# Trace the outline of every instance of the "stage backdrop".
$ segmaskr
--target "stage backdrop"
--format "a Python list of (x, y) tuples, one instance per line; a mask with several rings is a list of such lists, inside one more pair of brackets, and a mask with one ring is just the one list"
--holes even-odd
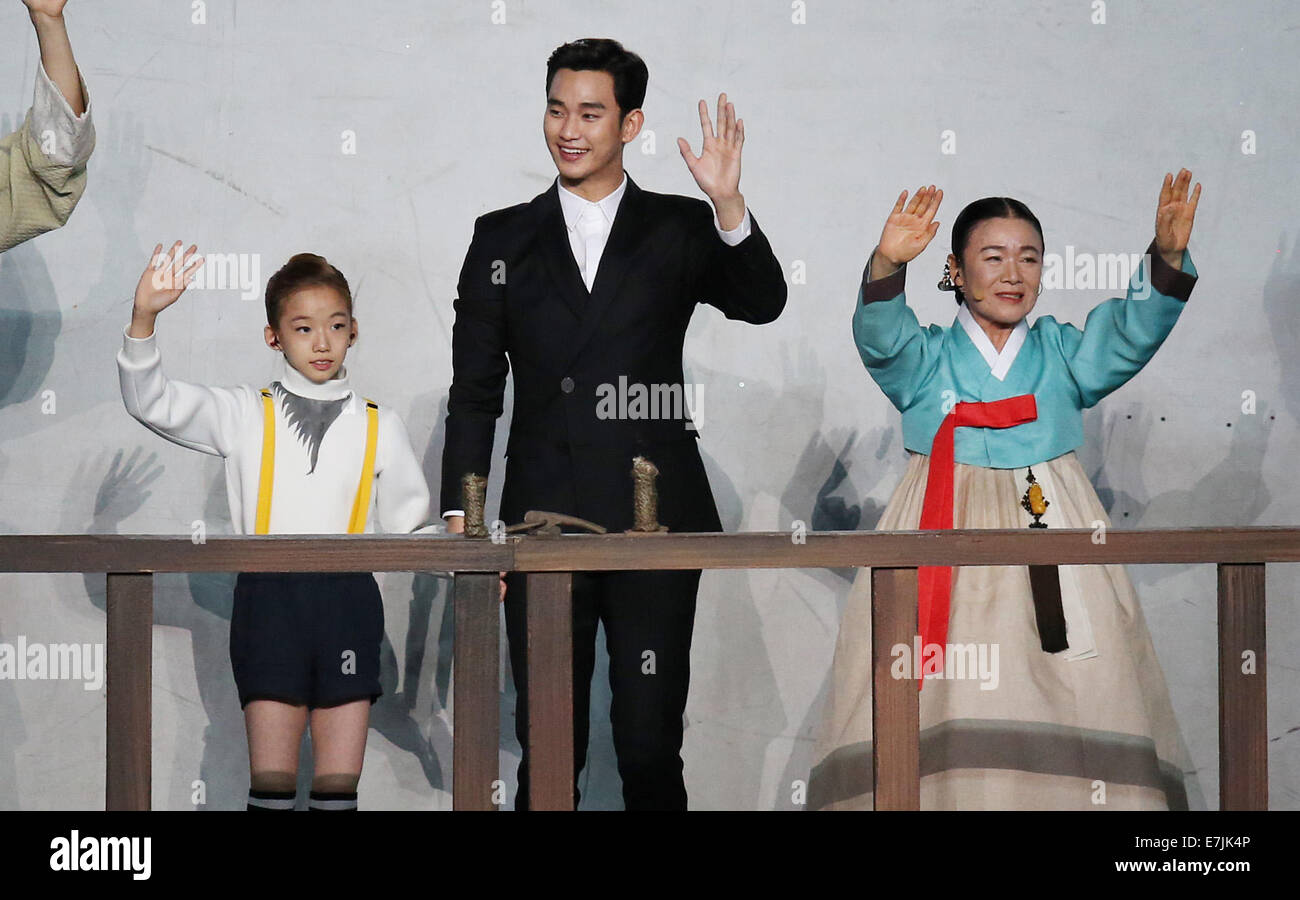
[[(1300, 52), (1300, 9), (1285, 2), (787, 2), (618, 4), (577, 0), (477, 2), (70, 2), (66, 16), (99, 131), (86, 195), (67, 227), (0, 256), (0, 530), (6, 533), (190, 533), (199, 519), (210, 534), (230, 533), (221, 461), (157, 439), (123, 411), (114, 361), (138, 276), (155, 244), (181, 239), (237, 262), (160, 316), (159, 341), (168, 375), (193, 382), (264, 385), (276, 369), (262, 340), (264, 280), (295, 251), (325, 254), (355, 285), (360, 337), (347, 362), (360, 389), (399, 409), (435, 486), (443, 441), (455, 283), (476, 215), (544, 192), (556, 174), (542, 139), (545, 60), (555, 45), (582, 36), (616, 36), (649, 63), (645, 135), (627, 148), (626, 169), (646, 189), (700, 196), (675, 146), (679, 135), (700, 146), (696, 101), (727, 90), (747, 128), (741, 188), (788, 273), (789, 305), (775, 325), (748, 327), (701, 307), (686, 344), (687, 380), (702, 386), (701, 445), (727, 530), (872, 529), (905, 466), (898, 415), (864, 372), (849, 327), (862, 267), (898, 191), (933, 182), (946, 190), (939, 237), (911, 267), (909, 300), (922, 322), (952, 323), (954, 299), (935, 290), (959, 207), (984, 195), (1015, 195), (1039, 215), (1059, 278), (1034, 311), (1081, 324), (1092, 305), (1124, 289), (1083, 262), (1148, 246), (1162, 174), (1186, 165), (1205, 186), (1191, 246), (1201, 277), (1182, 319), (1146, 371), (1085, 415), (1086, 444), (1078, 451), (1117, 527), (1296, 524), (1300, 388), (1296, 60)], [(683, 754), (693, 808), (794, 809), (806, 779), (849, 570), (706, 572), (697, 617)], [(247, 745), (226, 651), (233, 576), (196, 573), (155, 579), (153, 806), (164, 809), (241, 808), (247, 796)], [(384, 698), (375, 706), (360, 794), (364, 808), (449, 809), (451, 752), (451, 617), (446, 577), (385, 574)], [(103, 808), (105, 690), (92, 680), (0, 680), (0, 808)], [(1217, 806), (1215, 574), (1212, 565), (1131, 568), (1208, 806)], [(1295, 566), (1268, 567), (1270, 794), (1274, 808), (1300, 808), (1300, 624)], [(0, 643), (104, 643), (104, 575), (2, 576)], [(25, 10), (12, 0), (0, 6), (0, 107), (7, 132), (30, 105), (38, 55)], [(584, 808), (619, 808), (603, 658), (595, 682)], [(501, 767), (514, 793), (513, 690), (503, 669)], [(507, 410), (499, 431), (489, 515), (496, 511)]]

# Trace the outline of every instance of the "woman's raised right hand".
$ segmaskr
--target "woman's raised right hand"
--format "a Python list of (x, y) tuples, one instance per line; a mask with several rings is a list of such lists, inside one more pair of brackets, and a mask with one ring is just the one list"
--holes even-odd
[(944, 192), (932, 185), (919, 189), (908, 204), (908, 193), (905, 189), (899, 196), (889, 216), (882, 232), (877, 251), (883, 262), (893, 268), (897, 268), (913, 259), (923, 251), (936, 234), (941, 223), (932, 220), (939, 207)]

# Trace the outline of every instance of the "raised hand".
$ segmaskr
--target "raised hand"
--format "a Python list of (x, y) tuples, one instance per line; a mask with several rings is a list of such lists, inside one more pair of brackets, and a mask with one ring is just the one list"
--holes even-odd
[(193, 244), (183, 255), (180, 251), (183, 242), (177, 241), (166, 254), (162, 254), (162, 244), (156, 245), (149, 264), (142, 274), (136, 289), (134, 303), (134, 316), (151, 318), (176, 301), (193, 279), (194, 275), (204, 262), (204, 257), (195, 253), (197, 247)]
[(63, 13), (66, 0), (22, 0), (29, 12), (29, 17), (39, 45), (41, 64), (49, 78), (62, 94), (74, 114), (79, 117), (86, 111), (87, 99), (82, 88)]
[(21, 0), (29, 10), (29, 14), (42, 14), (52, 18), (61, 16), (67, 0)]
[[(726, 100), (726, 93), (719, 94), (717, 114), (718, 131), (715, 135), (705, 101), (699, 100), (699, 112), (703, 138), (702, 150), (699, 156), (695, 156), (684, 138), (678, 137), (679, 150), (697, 184), (716, 206), (722, 219), (723, 206), (733, 205), (740, 195), (738, 186), (741, 168), (741, 150), (744, 139), (743, 120), (736, 119), (734, 105)], [(743, 214), (743, 206), (730, 227), (738, 225)], [(725, 230), (728, 226), (726, 221), (722, 221)]]
[(1190, 171), (1184, 168), (1179, 171), (1176, 180), (1169, 172), (1165, 175), (1160, 194), (1155, 224), (1156, 233), (1155, 237), (1157, 250), (1173, 268), (1180, 268), (1183, 252), (1188, 244), (1196, 210), (1201, 192), (1201, 184), (1197, 183), (1189, 199), (1188, 190), (1193, 175)]
[(877, 253), (885, 264), (895, 269), (913, 259), (923, 251), (937, 233), (940, 223), (932, 220), (942, 200), (943, 192), (931, 185), (919, 189), (908, 204), (906, 189), (900, 194), (882, 231)]

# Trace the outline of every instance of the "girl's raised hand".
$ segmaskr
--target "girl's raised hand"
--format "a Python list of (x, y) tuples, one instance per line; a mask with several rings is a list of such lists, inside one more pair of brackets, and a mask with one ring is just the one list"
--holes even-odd
[(154, 316), (176, 301), (193, 279), (194, 275), (204, 262), (204, 258), (196, 253), (197, 247), (193, 244), (183, 255), (180, 251), (183, 242), (177, 241), (167, 254), (162, 254), (162, 244), (156, 245), (149, 264), (144, 271), (137, 286), (134, 303), (136, 311)]
[(919, 189), (908, 204), (906, 189), (900, 194), (888, 218), (881, 235), (878, 252), (886, 262), (896, 268), (912, 260), (922, 252), (937, 233), (940, 223), (932, 220), (942, 200), (943, 192), (932, 185)]
[(1171, 263), (1176, 269), (1181, 262), (1181, 256), (1188, 244), (1195, 214), (1201, 191), (1201, 184), (1197, 183), (1189, 198), (1188, 191), (1192, 176), (1190, 171), (1184, 168), (1179, 171), (1176, 180), (1170, 173), (1166, 173), (1161, 189), (1156, 218), (1156, 246), (1159, 253), (1168, 260), (1172, 257), (1179, 263)]

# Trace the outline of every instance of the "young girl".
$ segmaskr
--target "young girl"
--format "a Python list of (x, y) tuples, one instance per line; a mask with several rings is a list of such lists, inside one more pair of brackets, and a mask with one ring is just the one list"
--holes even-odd
[[(853, 319), (854, 338), (867, 371), (901, 413), (908, 466), (879, 523), (879, 530), (930, 528), (1023, 528), (1040, 518), (1047, 527), (1090, 528), (1109, 519), (1073, 451), (1083, 443), (1082, 413), (1143, 368), (1174, 326), (1197, 276), (1186, 249), (1201, 186), (1188, 196), (1191, 172), (1163, 179), (1154, 241), (1125, 298), (1106, 300), (1091, 311), (1082, 330), (1046, 315), (1025, 323), (1041, 289), (1044, 244), (1041, 226), (1025, 205), (1009, 198), (989, 198), (970, 204), (956, 219), (942, 289), (955, 290), (959, 309), (952, 327), (921, 327), (904, 299), (905, 265), (926, 247), (940, 226), (933, 219), (943, 195), (932, 186), (899, 197), (867, 266)], [(1158, 661), (1130, 580), (1121, 565), (1059, 566), (1059, 594), (1031, 580), (1027, 567), (929, 567), (919, 570), (921, 807), (929, 809), (1187, 808), (1189, 765)], [(809, 808), (872, 808), (870, 570), (861, 570), (842, 619), (810, 789)]]
[[(137, 286), (132, 319), (117, 357), (123, 399), (129, 413), (153, 431), (181, 446), (224, 457), (231, 520), (239, 534), (329, 534), (375, 532), (370, 513), (372, 492), (378, 517), (387, 532), (431, 531), (427, 483), (399, 415), (355, 394), (343, 362), (358, 333), (347, 279), (321, 256), (298, 253), (267, 282), (265, 343), (284, 356), (283, 374), (267, 388), (200, 386), (166, 378), (154, 334), (155, 317), (179, 298), (203, 262), (192, 245), (184, 255), (179, 241), (165, 258), (160, 243)], [(372, 573), (239, 573), (235, 587), (230, 640), (231, 661), (248, 733), (250, 772), (249, 810), (293, 810), (301, 736), (310, 719), (314, 766), (310, 810), (355, 810), (371, 703), (380, 695), (379, 650), (384, 628), (381, 597)]]

